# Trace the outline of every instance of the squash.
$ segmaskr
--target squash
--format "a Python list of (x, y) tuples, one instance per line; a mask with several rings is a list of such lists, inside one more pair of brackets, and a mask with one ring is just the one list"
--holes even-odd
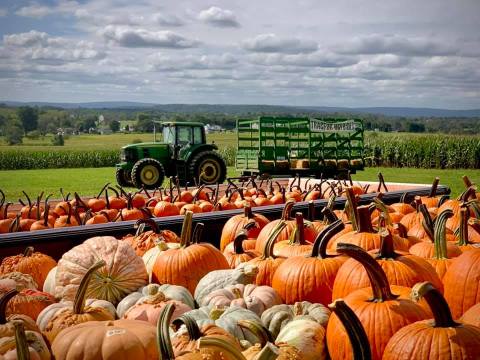
[[(367, 271), (371, 284), (371, 288), (360, 289), (351, 293), (344, 298), (345, 303), (352, 309), (359, 319), (366, 331), (372, 351), (372, 359), (381, 359), (385, 347), (392, 336), (403, 327), (414, 322), (428, 318), (429, 314), (422, 306), (410, 300), (410, 288), (390, 285), (380, 265), (366, 252), (359, 247), (351, 244), (340, 244), (336, 246), (338, 253), (347, 255), (362, 263)], [(336, 315), (332, 314), (327, 326), (327, 344), (329, 349), (336, 349), (330, 352), (332, 360), (352, 358), (352, 348), (346, 331), (341, 325), (340, 321)]]
[(0, 274), (6, 274), (12, 272), (19, 272), (31, 275), (37, 284), (38, 288), (42, 289), (49, 270), (56, 266), (56, 261), (49, 256), (38, 252), (34, 252), (34, 247), (27, 247), (23, 254), (7, 257), (3, 259), (0, 265)]
[(204, 302), (204, 298), (206, 297), (214, 291), (224, 288), (229, 285), (244, 284), (251, 284), (254, 280), (258, 272), (258, 268), (256, 266), (245, 263), (241, 263), (236, 269), (220, 270), (211, 271), (200, 280), (196, 288), (194, 296), (195, 299), (201, 307)]
[(282, 300), (274, 289), (268, 286), (259, 286), (251, 284), (238, 284), (226, 286), (225, 288), (216, 290), (207, 295), (199, 305), (202, 306), (212, 305), (221, 307), (232, 306), (236, 306), (248, 309), (261, 316), (264, 311), (272, 306), (282, 304)]
[(24, 324), (20, 321), (13, 321), (14, 336), (5, 336), (0, 339), (0, 359), (9, 360), (19, 359), (22, 360), (26, 359), (37, 360), (50, 360), (51, 356), (47, 346), (40, 333), (33, 331), (25, 331)]
[(313, 303), (306, 301), (298, 302), (292, 305), (282, 304), (273, 306), (263, 312), (261, 318), (263, 324), (271, 333), (274, 338), (276, 338), (281, 329), (287, 324), (293, 320), (300, 317), (309, 319), (315, 321), (321, 325), (326, 327), (330, 314), (330, 310), (321, 304)]
[(416, 284), (412, 290), (412, 297), (416, 299), (425, 298), (430, 307), (434, 317), (433, 321), (431, 320), (415, 322), (399, 330), (390, 340), (385, 348), (384, 359), (429, 359), (433, 360), (458, 359), (473, 359), (478, 358), (480, 346), (480, 328), (476, 326), (464, 323), (460, 323), (453, 320), (452, 316), (447, 303), (440, 292), (433, 287), (429, 282)]
[(137, 256), (132, 248), (126, 243), (109, 236), (103, 237), (94, 237), (89, 239), (65, 253), (59, 261), (55, 281), (55, 296), (67, 300), (73, 300), (78, 288), (81, 279), (92, 265), (103, 259), (107, 265), (98, 270), (92, 278), (85, 297), (108, 301), (115, 305), (126, 295), (147, 284), (147, 273), (142, 259)]
[(153, 266), (152, 275), (152, 281), (162, 284), (170, 284), (184, 286), (193, 294), (198, 283), (203, 276), (214, 270), (227, 269), (229, 268), (227, 261), (221, 252), (212, 245), (208, 243), (197, 243), (204, 225), (198, 224), (193, 236), (191, 235), (192, 219), (193, 212), (187, 211), (185, 215), (182, 230), (180, 248), (170, 249), (163, 252), (162, 256), (158, 256)]
[(142, 302), (150, 297), (154, 296), (158, 293), (163, 293), (166, 298), (179, 301), (189, 306), (192, 309), (196, 308), (195, 301), (192, 296), (186, 288), (179, 286), (166, 284), (162, 285), (154, 284), (148, 284), (148, 285), (139, 289), (139, 290), (128, 295), (118, 304), (116, 310), (118, 318), (122, 318), (127, 310), (134, 305)]
[(11, 289), (16, 289), (14, 290), (20, 291), (24, 289), (28, 289), (37, 290), (38, 288), (37, 284), (31, 275), (18, 272), (10, 272), (5, 274), (0, 275), (0, 292), (7, 291)]
[[(14, 289), (9, 291), (15, 291), (14, 296), (10, 298), (6, 306), (5, 315), (9, 317), (14, 314), (19, 314), (28, 316), (34, 320), (36, 320), (42, 310), (52, 304), (56, 303), (56, 299), (52, 295), (37, 290), (25, 289), (18, 292)], [(4, 291), (0, 291), (0, 296), (8, 294), (10, 292)]]
[(102, 259), (89, 268), (83, 277), (78, 288), (74, 301), (66, 301), (62, 303), (54, 304), (44, 309), (38, 316), (37, 323), (44, 336), (46, 337), (50, 344), (54, 341), (55, 337), (63, 330), (74, 325), (90, 321), (115, 320), (115, 310), (112, 304), (97, 300), (92, 300), (88, 306), (85, 306), (85, 297), (90, 282), (95, 272), (106, 264)]
[(80, 324), (67, 328), (58, 335), (52, 345), (52, 354), (56, 360), (78, 359), (89, 360), (98, 360), (137, 359), (154, 360), (158, 360), (158, 353), (156, 339), (156, 327), (144, 321), (130, 320), (117, 320), (115, 321), (92, 321)]

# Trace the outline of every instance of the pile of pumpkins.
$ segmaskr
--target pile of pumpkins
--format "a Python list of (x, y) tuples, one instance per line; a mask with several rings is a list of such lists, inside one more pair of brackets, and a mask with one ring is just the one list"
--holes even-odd
[(480, 246), (480, 193), (471, 185), (458, 199), (419, 196), (411, 203), (383, 204), (380, 194), (371, 205), (359, 206), (355, 188), (346, 188), (347, 205), (343, 211), (325, 207), (319, 221), (312, 206), (308, 221), (301, 213), (291, 214), (294, 201), (287, 201), (282, 218), (271, 221), (247, 207), (244, 214), (233, 216), (224, 226), (219, 249), (201, 239), (209, 239), (201, 223), (192, 224), (193, 211), (186, 211), (181, 233), (158, 229), (152, 220), (140, 220), (138, 233), (119, 239), (108, 237), (94, 237), (66, 252), (58, 262), (28, 247), (24, 254), (5, 258), (0, 266), (0, 359), (232, 359), (469, 359), (478, 358), (480, 346)]
[[(43, 199), (43, 192), (33, 201), (27, 193), (23, 191), (25, 200), (19, 199), (22, 208), (18, 211), (9, 210), (12, 204), (6, 201), (5, 195), (0, 189), (0, 234), (13, 232), (47, 230), (45, 229), (99, 224), (122, 221), (126, 221), (179, 215), (183, 215), (188, 211), (195, 213), (237, 209), (248, 207), (253, 207), (284, 204), (287, 200), (304, 201), (321, 199), (332, 194), (339, 194), (345, 185), (341, 182), (330, 182), (328, 187), (322, 186), (326, 181), (313, 185), (309, 185), (308, 181), (301, 187), (301, 178), (295, 178), (286, 187), (277, 182), (260, 183), (258, 187), (254, 180), (238, 185), (231, 181), (221, 195), (218, 185), (214, 187), (202, 186), (182, 189), (178, 184), (167, 189), (158, 189), (151, 193), (144, 189), (133, 194), (125, 192), (121, 187), (114, 188), (108, 183), (101, 189), (97, 196), (90, 198), (82, 198), (75, 192), (72, 200), (69, 193), (65, 195), (61, 188), (62, 200), (51, 206), (48, 201), (51, 195)], [(358, 194), (363, 193), (367, 189), (356, 185), (355, 189)], [(174, 184), (175, 180), (171, 179), (170, 184)]]

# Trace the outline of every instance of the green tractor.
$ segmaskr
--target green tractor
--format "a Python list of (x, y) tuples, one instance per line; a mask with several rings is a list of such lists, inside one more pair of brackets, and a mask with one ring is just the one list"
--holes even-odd
[(202, 123), (172, 121), (160, 123), (163, 127), (163, 142), (152, 142), (132, 144), (122, 147), (121, 154), (121, 163), (116, 165), (116, 180), (120, 186), (154, 189), (162, 185), (165, 176), (176, 176), (182, 184), (198, 182), (205, 184), (222, 183), (226, 177), (226, 165), (224, 159), (215, 151), (219, 148), (214, 144), (207, 144), (204, 127)]

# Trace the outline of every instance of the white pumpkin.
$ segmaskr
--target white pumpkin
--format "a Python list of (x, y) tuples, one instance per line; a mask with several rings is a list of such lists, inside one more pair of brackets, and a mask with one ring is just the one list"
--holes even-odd
[(44, 282), (43, 288), (43, 292), (45, 292), (49, 293), (53, 295), (55, 294), (55, 281), (57, 270), (57, 266), (54, 266), (49, 272)]
[(166, 250), (180, 247), (180, 243), (168, 243), (164, 241), (158, 241), (154, 247), (146, 251), (142, 258), (146, 268), (148, 274), (149, 282), (151, 282), (153, 267), (155, 263), (158, 256), (162, 254)]

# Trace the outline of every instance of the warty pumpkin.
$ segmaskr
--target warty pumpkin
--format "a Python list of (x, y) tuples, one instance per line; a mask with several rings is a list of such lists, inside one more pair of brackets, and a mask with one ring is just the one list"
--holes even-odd
[(412, 290), (412, 297), (416, 299), (423, 297), (429, 305), (434, 316), (433, 320), (420, 321), (409, 325), (401, 329), (391, 338), (386, 347), (383, 358), (391, 360), (400, 359), (412, 359), (410, 360), (423, 359), (440, 360), (475, 359), (479, 357), (480, 341), (480, 328), (475, 326), (454, 321), (447, 303), (439, 291), (434, 288), (429, 282), (416, 284)]
[[(197, 243), (197, 239), (201, 236), (199, 233), (192, 235), (192, 212), (187, 210), (182, 228), (180, 247), (164, 251), (162, 255), (157, 257), (152, 270), (152, 281), (163, 284), (163, 283), (185, 286), (192, 294), (201, 278), (211, 271), (216, 270), (229, 268), (227, 261), (221, 252), (212, 245), (208, 243)], [(203, 229), (203, 223), (201, 226), (197, 225), (199, 229)]]
[(28, 330), (40, 332), (34, 320), (30, 317), (24, 314), (12, 314), (8, 316), (6, 314), (6, 310), (9, 300), (13, 297), (18, 294), (18, 291), (14, 289), (8, 291), (0, 296), (0, 338), (7, 336), (14, 336), (14, 329), (12, 325), (12, 321), (21, 321), (24, 325), (25, 329)]
[(101, 300), (93, 301), (89, 306), (85, 306), (85, 298), (90, 281), (95, 272), (102, 267), (106, 265), (105, 261), (101, 260), (90, 267), (84, 275), (79, 285), (73, 302), (64, 302), (52, 305), (44, 309), (38, 316), (37, 323), (42, 333), (51, 344), (59, 333), (63, 330), (74, 325), (90, 321), (115, 320), (115, 308), (112, 309), (113, 305), (104, 304)]
[(148, 276), (142, 259), (136, 255), (130, 245), (113, 237), (105, 236), (90, 238), (83, 243), (73, 248), (64, 254), (58, 263), (55, 282), (55, 296), (67, 300), (73, 300), (82, 277), (92, 265), (101, 260), (107, 262), (105, 266), (96, 271), (87, 290), (87, 298), (99, 299), (108, 301), (115, 305), (124, 297), (130, 293), (147, 284)]
[(23, 254), (7, 257), (3, 259), (0, 265), (0, 274), (4, 274), (17, 271), (23, 273), (31, 275), (40, 289), (43, 288), (43, 284), (50, 270), (56, 266), (56, 261), (49, 256), (38, 252), (34, 252), (34, 247), (27, 247)]
[[(20, 314), (27, 315), (35, 321), (42, 311), (42, 310), (52, 304), (56, 303), (56, 299), (52, 295), (33, 289), (24, 289), (16, 293), (16, 290), (10, 290), (11, 291), (15, 291), (14, 296), (8, 298), (6, 305), (5, 315), (9, 317), (14, 314)], [(0, 291), (0, 296), (8, 294), (10, 291)]]
[[(367, 271), (372, 287), (357, 290), (349, 294), (343, 299), (358, 317), (366, 332), (372, 351), (372, 359), (381, 359), (385, 347), (392, 336), (401, 328), (411, 323), (428, 318), (430, 316), (422, 306), (410, 300), (410, 288), (398, 286), (390, 286), (386, 276), (381, 267), (370, 255), (359, 247), (351, 244), (339, 244), (336, 252), (352, 257), (361, 263)], [(353, 354), (351, 345), (346, 331), (342, 327), (337, 316), (332, 314), (327, 326), (327, 344), (329, 349), (337, 349), (330, 353), (332, 360), (339, 359), (352, 358)]]

